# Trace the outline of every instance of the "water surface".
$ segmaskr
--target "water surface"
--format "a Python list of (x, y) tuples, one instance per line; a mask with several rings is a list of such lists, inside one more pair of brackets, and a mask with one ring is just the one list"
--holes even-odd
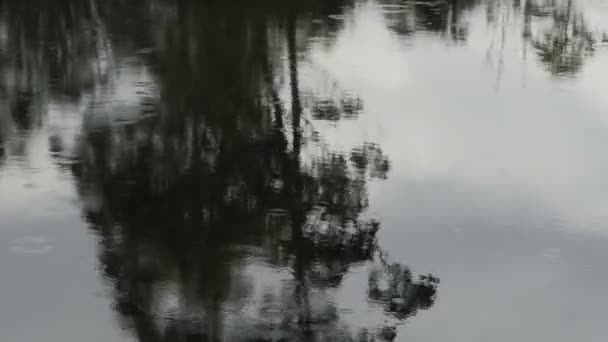
[(294, 1), (70, 1), (5, 0), (0, 2), (0, 330), (2, 341), (383, 341), (606, 341), (605, 315), (608, 262), (608, 160), (603, 147), (608, 145), (608, 2), (602, 0)]

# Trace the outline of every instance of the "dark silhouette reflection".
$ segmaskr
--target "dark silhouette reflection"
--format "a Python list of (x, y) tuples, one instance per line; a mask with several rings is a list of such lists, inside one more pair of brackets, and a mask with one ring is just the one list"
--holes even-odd
[(413, 1), (380, 1), (379, 5), (388, 25), (393, 31), (402, 35), (408, 35), (420, 31), (435, 32), (451, 40), (457, 41), (466, 40), (468, 33), (468, 23), (462, 19), (464, 11), (471, 8), (479, 2), (472, 0), (460, 0), (438, 1), (431, 0)]
[(555, 75), (572, 75), (581, 70), (587, 57), (592, 55), (598, 43), (605, 39), (606, 33), (593, 32), (588, 26), (582, 13), (571, 0), (555, 0), (501, 1), (483, 2), (475, 0), (421, 1), (379, 1), (379, 6), (389, 28), (398, 34), (406, 36), (421, 32), (435, 32), (449, 41), (467, 41), (471, 17), (467, 19), (466, 12), (479, 5), (486, 10), (486, 20), (501, 32), (492, 40), (490, 48), (500, 49), (499, 65), (503, 64), (502, 57), (508, 26), (513, 25), (513, 19), (523, 14), (523, 28), (522, 37), (535, 51), (540, 61), (546, 65), (548, 71)]
[[(84, 103), (83, 122), (75, 145), (63, 140), (61, 134), (48, 134), (48, 152), (72, 172), (82, 200), (84, 215), (100, 241), (100, 270), (112, 288), (117, 314), (141, 341), (237, 340), (351, 340), (394, 339), (396, 323), (347, 325), (334, 298), (352, 268), (375, 263), (368, 280), (367, 301), (398, 322), (433, 306), (439, 281), (434, 275), (415, 276), (406, 265), (386, 261), (376, 237), (382, 223), (366, 217), (368, 181), (387, 179), (391, 163), (379, 145), (369, 142), (345, 151), (332, 151), (314, 129), (315, 121), (356, 120), (366, 105), (355, 93), (334, 83), (328, 75), (329, 92), (301, 87), (302, 70), (311, 37), (336, 37), (343, 24), (339, 19), (356, 5), (347, 1), (280, 2), (268, 0), (258, 3), (172, 0), (98, 1), (65, 1), (7, 0), (1, 2), (3, 36), (0, 40), (1, 68), (6, 77), (0, 79), (0, 164), (8, 154), (24, 155), (28, 134), (41, 125), (50, 103)], [(554, 75), (578, 72), (597, 41), (571, 2), (513, 2), (514, 7), (524, 6), (524, 37)], [(465, 13), (479, 2), (464, 0), (442, 1), (381, 1), (378, 5), (388, 27), (401, 36), (430, 31), (453, 42), (468, 39), (469, 25)], [(550, 19), (550, 29), (532, 30), (533, 20)], [(488, 20), (497, 21), (504, 7), (488, 7)], [(138, 13), (126, 19), (114, 13)], [(134, 94), (123, 94), (125, 84)]]
[[(204, 102), (205, 120), (221, 118), (226, 108), (216, 108), (211, 98), (220, 103), (229, 98), (254, 98), (261, 87), (272, 98), (266, 105), (277, 106), (278, 87), (285, 84), (285, 76), (268, 69), (281, 64), (282, 47), (286, 38), (275, 28), (288, 29), (285, 18), (293, 16), (293, 29), (299, 36), (292, 50), (297, 57), (306, 51), (307, 39), (321, 36), (330, 45), (345, 21), (336, 18), (346, 17), (356, 5), (348, 0), (293, 2), (262, 1), (255, 8), (243, 13), (244, 4), (237, 0), (224, 5), (211, 0), (201, 4), (195, 1), (104, 1), (92, 0), (80, 1), (2, 0), (0, 18), (3, 31), (0, 41), (0, 69), (4, 76), (0, 80), (0, 160), (10, 155), (23, 157), (30, 133), (41, 126), (49, 104), (79, 104), (86, 95), (96, 94), (96, 102), (112, 101), (110, 96), (104, 99), (126, 67), (115, 65), (117, 60), (130, 59), (122, 64), (128, 64), (139, 58), (147, 68), (149, 64), (163, 86), (163, 98), (174, 98), (178, 92), (184, 108), (195, 102)], [(523, 56), (529, 46), (553, 75), (573, 75), (582, 69), (587, 58), (608, 39), (605, 32), (592, 32), (576, 3), (569, 0), (498, 1), (487, 3), (471, 0), (427, 1), (401, 1), (387, 0), (374, 3), (382, 14), (388, 27), (398, 34), (407, 36), (422, 32), (434, 32), (450, 41), (467, 41), (469, 28), (473, 23), (467, 13), (476, 6), (485, 6), (488, 21), (501, 27), (500, 42), (491, 41), (491, 47), (500, 50), (497, 65), (502, 70), (507, 25), (513, 25), (513, 18), (523, 15), (522, 37), (526, 43)], [(334, 121), (358, 118), (365, 103), (356, 95), (335, 85), (329, 92), (304, 90), (300, 101), (310, 110), (313, 119)], [(131, 108), (113, 108), (112, 111), (139, 112), (136, 119), (144, 115), (155, 115), (158, 111), (157, 93), (148, 89), (140, 89), (151, 94)], [(179, 125), (190, 126), (191, 120), (173, 120), (171, 114), (163, 119), (171, 129), (180, 130)], [(216, 62), (225, 66), (222, 70), (211, 63), (200, 63), (197, 57), (210, 58), (233, 58)], [(201, 25), (193, 15), (201, 11), (214, 20), (213, 24)], [(232, 49), (244, 54), (220, 55), (216, 51)], [(204, 39), (198, 36), (226, 35), (226, 40)], [(199, 84), (198, 79), (213, 76), (216, 83)], [(114, 13), (139, 13), (127, 20)], [(177, 62), (187, 64), (188, 68), (176, 68), (171, 64)], [(273, 108), (276, 120), (282, 120), (277, 108)], [(98, 111), (111, 111), (107, 108), (92, 106)], [(268, 45), (264, 51), (251, 46)], [(242, 78), (248, 79), (240, 84), (232, 81)], [(173, 27), (179, 21), (185, 22), (179, 27)], [(65, 154), (51, 151), (56, 157)], [(231, 101), (235, 106), (243, 101)], [(241, 61), (252, 59), (250, 64)], [(56, 134), (56, 142), (62, 139)]]
[(559, 76), (573, 75), (581, 70), (587, 58), (593, 54), (602, 33), (593, 31), (588, 26), (581, 10), (570, 0), (529, 0), (524, 2), (512, 1), (510, 6), (505, 6), (503, 2), (497, 2), (495, 6), (487, 5), (487, 20), (499, 26), (500, 36), (499, 42), (492, 41), (492, 45), (497, 45), (500, 51), (499, 64), (501, 68), (504, 63), (503, 56), (508, 26), (512, 24), (512, 18), (523, 14), (521, 37), (524, 41), (523, 58), (526, 58), (528, 47), (532, 47), (539, 60), (552, 75)]
[(411, 271), (407, 266), (397, 263), (390, 263), (386, 261), (384, 256), (380, 255), (380, 266), (373, 269), (369, 276), (369, 296), (370, 300), (378, 302), (382, 304), (385, 311), (400, 319), (404, 319), (415, 314), (420, 309), (428, 309), (433, 305), (439, 280), (438, 278), (432, 275), (420, 275), (418, 281), (414, 280)]
[(316, 99), (312, 110), (313, 118), (319, 120), (337, 121), (341, 119), (354, 119), (361, 113), (363, 106), (362, 99), (345, 96), (338, 101), (331, 99)]
[[(537, 3), (528, 0), (524, 9), (525, 23), (524, 35), (531, 41), (541, 61), (546, 64), (549, 71), (554, 75), (573, 74), (580, 70), (586, 57), (592, 54), (596, 42), (593, 34), (588, 28), (582, 15), (573, 5), (572, 0), (562, 1), (555, 0), (550, 2)], [(543, 18), (551, 17), (552, 25), (549, 29), (543, 30), (535, 35), (530, 32), (530, 26), (533, 17)]]
[[(3, 61), (2, 67), (11, 75), (2, 85), (4, 91), (12, 90), (17, 93), (15, 98), (22, 101), (47, 90), (49, 84), (54, 85), (50, 89), (60, 96), (80, 96), (84, 90), (93, 86), (99, 79), (100, 70), (107, 61), (108, 38), (94, 1), (63, 1), (49, 2), (34, 0), (15, 1), (11, 0), (3, 0), (1, 18), (7, 30), (6, 39), (2, 41)], [(22, 103), (14, 106), (26, 105)]]
[(27, 0), (21, 1), (5, 0), (0, 2), (0, 22), (2, 26), (2, 39), (0, 39), (0, 70), (3, 76), (0, 80), (0, 98), (2, 102), (0, 109), (0, 160), (7, 156), (23, 157), (30, 134), (41, 126), (50, 101), (55, 103), (74, 102), (78, 101), (83, 93), (91, 89), (102, 80), (108, 63), (110, 49), (107, 34), (98, 12), (96, 3), (92, 1), (48, 1)]
[[(300, 66), (313, 19), (315, 30), (335, 30), (327, 14), (340, 12), (343, 2), (288, 4), (265, 2), (259, 7), (238, 3), (168, 1), (90, 3), (72, 6), (66, 1), (68, 17), (98, 18), (107, 37), (120, 37), (102, 52), (116, 67), (115, 74), (141, 74), (145, 69), (151, 76), (135, 83), (134, 99), (122, 102), (112, 100), (122, 79), (96, 77), (90, 88), (84, 76), (80, 83), (60, 73), (55, 76), (63, 86), (56, 89), (74, 98), (89, 88), (95, 89), (69, 166), (76, 180), (86, 219), (100, 240), (100, 270), (114, 291), (115, 307), (122, 321), (142, 341), (239, 340), (333, 340), (390, 339), (391, 325), (350, 327), (341, 319), (337, 304), (332, 299), (350, 268), (373, 261), (378, 250), (376, 236), (381, 223), (361, 217), (367, 206), (367, 181), (386, 178), (391, 165), (379, 145), (367, 143), (350, 151), (330, 151), (321, 138), (310, 139), (306, 133), (314, 120), (356, 119), (364, 104), (351, 92), (332, 93), (329, 101), (300, 93)], [(143, 17), (126, 24), (107, 13), (137, 10)], [(60, 137), (51, 135), (48, 146), (52, 154), (68, 153)], [(58, 59), (58, 70), (74, 68), (81, 60)], [(121, 55), (130, 49), (138, 51), (137, 59), (121, 62)], [(50, 15), (55, 7), (45, 4), (40, 13)], [(77, 33), (71, 33), (63, 37), (67, 42)], [(72, 25), (69, 30), (81, 30), (80, 25)], [(163, 24), (147, 27), (151, 22)]]

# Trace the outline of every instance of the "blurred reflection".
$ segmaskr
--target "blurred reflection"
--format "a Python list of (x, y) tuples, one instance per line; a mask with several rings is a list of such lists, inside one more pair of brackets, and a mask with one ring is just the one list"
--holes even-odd
[(513, 34), (513, 27), (521, 22), (522, 27), (519, 33), (524, 40), (523, 57), (525, 59), (528, 46), (532, 48), (541, 63), (545, 65), (547, 70), (554, 76), (573, 75), (581, 70), (587, 57), (592, 55), (602, 33), (593, 31), (587, 24), (580, 7), (570, 0), (528, 0), (523, 2), (517, 1), (489, 1), (486, 5), (486, 19), (498, 33), (492, 40), (490, 49), (498, 50), (499, 69), (504, 63), (504, 50), (508, 36)]
[[(0, 80), (0, 156), (22, 156), (31, 130), (41, 126), (43, 114), (47, 112), (49, 103), (81, 103), (86, 94), (105, 95), (107, 103), (114, 100), (107, 92), (116, 88), (116, 79), (126, 75), (125, 65), (134, 62), (133, 57), (154, 68), (154, 73), (161, 83), (173, 85), (164, 88), (162, 98), (172, 98), (177, 91), (186, 105), (207, 98), (214, 98), (219, 103), (228, 98), (251, 97), (261, 86), (269, 91), (273, 82), (285, 82), (284, 75), (271, 70), (261, 75), (262, 69), (282, 65), (281, 57), (285, 47), (285, 37), (270, 27), (285, 25), (284, 18), (293, 16), (294, 27), (299, 33), (293, 52), (298, 56), (306, 51), (307, 39), (321, 38), (330, 45), (353, 9), (361, 5), (340, 0), (286, 3), (264, 2), (252, 13), (242, 13), (243, 5), (236, 2), (220, 5), (212, 2), (204, 4), (187, 1), (64, 1), (56, 2), (3, 0), (0, 18), (2, 37), (0, 41), (1, 69), (4, 76)], [(495, 49), (502, 56), (508, 28), (522, 21), (521, 35), (553, 75), (571, 75), (581, 70), (586, 60), (606, 38), (606, 33), (592, 31), (578, 6), (570, 0), (486, 1), (465, 0), (437, 1), (384, 1), (372, 2), (383, 16), (386, 25), (397, 34), (408, 36), (418, 33), (434, 32), (451, 41), (467, 41), (470, 25), (480, 25), (468, 14), (477, 6), (486, 8), (488, 22), (494, 23), (501, 32), (491, 42), (490, 50)], [(329, 91), (304, 92), (301, 101), (310, 107), (313, 119), (335, 121), (345, 118), (356, 118), (361, 112), (364, 104), (360, 98), (329, 80)], [(215, 84), (207, 83), (208, 89), (199, 89), (198, 79), (216, 73), (220, 69), (205, 69), (212, 63), (200, 63), (196, 56), (233, 59), (220, 61), (235, 68), (225, 67)], [(217, 13), (223, 21), (201, 26), (192, 16), (204, 7), (206, 16)], [(206, 100), (207, 120), (224, 112)], [(203, 30), (205, 35), (224, 34), (235, 36), (223, 41), (199, 38)], [(160, 94), (153, 93), (145, 100), (148, 114), (156, 113), (152, 99)], [(137, 19), (122, 20), (110, 13), (140, 13)], [(219, 56), (216, 51), (228, 49), (243, 52)], [(170, 68), (176, 62), (188, 64), (188, 68)], [(244, 76), (248, 81), (240, 85), (232, 81)], [(259, 68), (250, 68), (242, 60), (248, 60)], [(177, 21), (185, 21), (180, 28), (172, 27)], [(264, 51), (251, 46), (268, 45)], [(254, 16), (255, 20), (244, 20), (244, 16)], [(116, 65), (116, 60), (126, 61), (121, 65)], [(246, 36), (257, 31), (255, 38)], [(504, 63), (499, 55), (499, 67)], [(243, 21), (248, 27), (239, 27)], [(125, 111), (113, 107), (112, 111)], [(229, 17), (225, 11), (234, 12)], [(209, 96), (200, 96), (198, 91)]]
[[(527, 2), (524, 9), (525, 23), (524, 33), (530, 39), (541, 61), (546, 64), (549, 71), (556, 75), (575, 73), (581, 69), (585, 58), (593, 52), (595, 43), (594, 35), (588, 28), (582, 15), (573, 5), (571, 0), (555, 0), (548, 3), (536, 4), (532, 1)], [(533, 17), (541, 18), (548, 16), (552, 18), (551, 26), (543, 29), (535, 35), (530, 33), (530, 26)]]
[(467, 41), (469, 25), (480, 25), (466, 14), (476, 6), (485, 8), (487, 21), (500, 33), (491, 41), (491, 48), (498, 48), (502, 56), (507, 33), (519, 20), (523, 15), (523, 31), (521, 36), (536, 52), (540, 61), (545, 64), (550, 72), (555, 75), (564, 75), (573, 74), (581, 70), (586, 57), (591, 56), (597, 45), (607, 33), (594, 32), (588, 26), (581, 10), (570, 0), (530, 0), (526, 1), (500, 0), (483, 1), (469, 0), (453, 0), (449, 1), (380, 1), (378, 6), (388, 25), (393, 31), (401, 35), (409, 35), (419, 32), (437, 32), (450, 41)]
[[(100, 269), (112, 288), (119, 318), (142, 341), (239, 340), (392, 340), (396, 335), (394, 324), (349, 327), (343, 320), (335, 295), (353, 266), (374, 265), (369, 275), (367, 299), (388, 317), (401, 321), (433, 306), (439, 281), (434, 275), (415, 276), (407, 265), (388, 261), (376, 239), (381, 223), (366, 216), (368, 182), (387, 178), (392, 165), (380, 145), (370, 142), (339, 151), (331, 150), (320, 135), (308, 134), (321, 120), (335, 124), (364, 115), (365, 103), (353, 90), (343, 89), (326, 74), (322, 80), (328, 89), (301, 90), (302, 63), (309, 63), (308, 44), (317, 36), (330, 45), (357, 4), (346, 1), (279, 2), (268, 0), (254, 6), (235, 1), (229, 3), (169, 0), (141, 1), (64, 1), (6, 0), (1, 2), (0, 33), (0, 165), (10, 156), (24, 156), (30, 133), (43, 126), (51, 105), (65, 102), (83, 108), (75, 144), (57, 132), (48, 135), (48, 151), (53, 156), (70, 157), (69, 167), (77, 186), (86, 219), (100, 241)], [(553, 75), (576, 74), (594, 50), (597, 39), (571, 1), (480, 2), (456, 0), (448, 1), (372, 1), (393, 33), (405, 37), (430, 33), (457, 43), (469, 40), (468, 10), (485, 5), (488, 22), (506, 27), (512, 10), (523, 8), (523, 41), (534, 48), (539, 58)], [(137, 13), (127, 19), (112, 13)]]
[[(347, 153), (328, 150), (322, 139), (307, 140), (304, 124), (314, 126), (314, 120), (338, 121), (342, 118), (356, 118), (364, 105), (354, 96), (331, 95), (332, 102), (323, 108), (323, 100), (300, 95), (300, 63), (307, 44), (308, 20), (322, 12), (339, 13), (340, 5), (330, 8), (322, 6), (274, 8), (178, 2), (173, 8), (164, 1), (165, 11), (141, 11), (151, 17), (145, 21), (166, 23), (146, 38), (150, 46), (137, 63), (148, 65), (152, 75), (140, 85), (135, 110), (108, 104), (102, 93), (88, 113), (75, 153), (76, 162), (72, 167), (88, 221), (99, 236), (101, 268), (114, 290), (116, 306), (124, 324), (131, 327), (141, 341), (220, 340), (349, 340), (393, 337), (379, 326), (348, 327), (340, 318), (338, 306), (331, 298), (351, 266), (373, 260), (377, 247), (376, 236), (380, 223), (360, 217), (367, 206), (366, 182), (373, 178), (385, 179), (391, 166), (381, 147), (370, 142)], [(126, 31), (123, 41), (136, 40), (143, 33)], [(315, 20), (317, 28), (324, 23)], [(322, 30), (332, 30), (331, 24)]]
[(77, 102), (84, 92), (91, 89), (102, 80), (106, 72), (111, 52), (107, 34), (98, 12), (96, 4), (92, 1), (71, 1), (49, 2), (32, 0), (18, 1), (6, 0), (1, 2), (0, 25), (2, 32), (0, 43), (0, 69), (3, 75), (0, 80), (0, 159), (9, 155), (16, 157), (24, 157), (28, 138), (32, 131), (41, 128), (44, 117), (48, 110), (48, 102)]
[(402, 35), (412, 34), (418, 31), (436, 32), (454, 40), (465, 40), (467, 36), (467, 25), (462, 19), (463, 12), (476, 4), (476, 0), (463, 0), (441, 1), (425, 0), (427, 1), (380, 1), (379, 6), (389, 27), (395, 32)]
[(373, 269), (369, 276), (369, 298), (382, 304), (386, 312), (390, 313), (400, 319), (404, 319), (415, 314), (420, 309), (428, 309), (433, 305), (435, 298), (436, 290), (439, 283), (439, 279), (432, 275), (420, 275), (417, 281), (412, 279), (412, 274), (409, 268), (399, 263), (388, 263), (380, 253), (379, 261), (381, 266)]

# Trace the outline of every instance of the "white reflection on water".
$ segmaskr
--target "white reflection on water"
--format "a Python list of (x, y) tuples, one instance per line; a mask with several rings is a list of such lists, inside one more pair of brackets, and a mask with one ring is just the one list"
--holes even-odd
[[(397, 182), (401, 179), (425, 182), (448, 182), (523, 196), (570, 220), (596, 215), (604, 217), (608, 203), (603, 191), (608, 185), (603, 176), (608, 165), (603, 149), (608, 140), (608, 128), (605, 124), (605, 96), (598, 96), (604, 89), (602, 78), (606, 53), (598, 52), (575, 79), (554, 79), (531, 57), (522, 61), (517, 27), (508, 26), (513, 43), (505, 48), (503, 72), (499, 89), (494, 88), (495, 70), (485, 67), (486, 50), (494, 38), (492, 31), (484, 22), (485, 13), (483, 5), (470, 12), (466, 20), (471, 23), (467, 46), (447, 46), (439, 36), (386, 43), (390, 48), (370, 46), (371, 53), (362, 52), (363, 42), (380, 42), (391, 35), (382, 24), (381, 7), (371, 4), (355, 7), (352, 25), (362, 30), (346, 28), (330, 50), (313, 53), (319, 63), (346, 88), (355, 89), (365, 104), (365, 112), (358, 121), (327, 129), (333, 133), (324, 135), (336, 140), (363, 139), (376, 132), (375, 139), (389, 154), (398, 174), (392, 175), (388, 182)], [(373, 70), (378, 83), (366, 77), (362, 70)], [(359, 64), (341, 63), (347, 56), (355, 56)], [(526, 84), (522, 83), (521, 68), (526, 68)], [(579, 221), (579, 228), (594, 229)], [(397, 77), (401, 82), (391, 83)]]
[[(345, 88), (354, 89), (365, 104), (365, 110), (358, 121), (320, 127), (328, 142), (337, 146), (369, 139), (380, 144), (392, 160), (392, 169), (387, 181), (370, 184), (370, 209), (383, 223), (381, 243), (395, 256), (442, 277), (442, 289), (434, 309), (421, 313), (399, 330), (398, 340), (510, 341), (515, 340), (564, 341), (576, 340), (603, 341), (607, 333), (601, 318), (607, 302), (605, 298), (608, 238), (608, 158), (604, 150), (608, 143), (606, 80), (608, 73), (608, 52), (601, 43), (576, 76), (552, 76), (538, 59), (534, 48), (521, 40), (521, 15), (516, 10), (504, 16), (504, 27), (486, 21), (486, 7), (500, 2), (489, 2), (464, 13), (469, 37), (463, 44), (450, 44), (441, 35), (415, 34), (390, 43), (390, 48), (367, 52), (360, 48), (371, 41), (381, 42), (391, 35), (382, 25), (381, 7), (371, 4), (355, 7), (353, 17), (358, 18), (337, 37), (335, 46), (312, 53), (316, 61)], [(606, 31), (605, 5), (579, 3), (596, 38)], [(362, 70), (376, 70), (377, 75), (368, 79)], [(542, 33), (546, 23), (539, 22), (532, 29)], [(349, 27), (375, 28), (362, 33)], [(341, 62), (354, 56), (358, 64)]]

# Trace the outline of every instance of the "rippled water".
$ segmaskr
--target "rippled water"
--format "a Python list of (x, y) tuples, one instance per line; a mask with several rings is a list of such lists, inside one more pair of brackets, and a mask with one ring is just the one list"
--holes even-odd
[(608, 2), (604, 0), (280, 1), (78, 0), (0, 0), (0, 340), (9, 342), (62, 341), (607, 341), (608, 235), (608, 96)]

